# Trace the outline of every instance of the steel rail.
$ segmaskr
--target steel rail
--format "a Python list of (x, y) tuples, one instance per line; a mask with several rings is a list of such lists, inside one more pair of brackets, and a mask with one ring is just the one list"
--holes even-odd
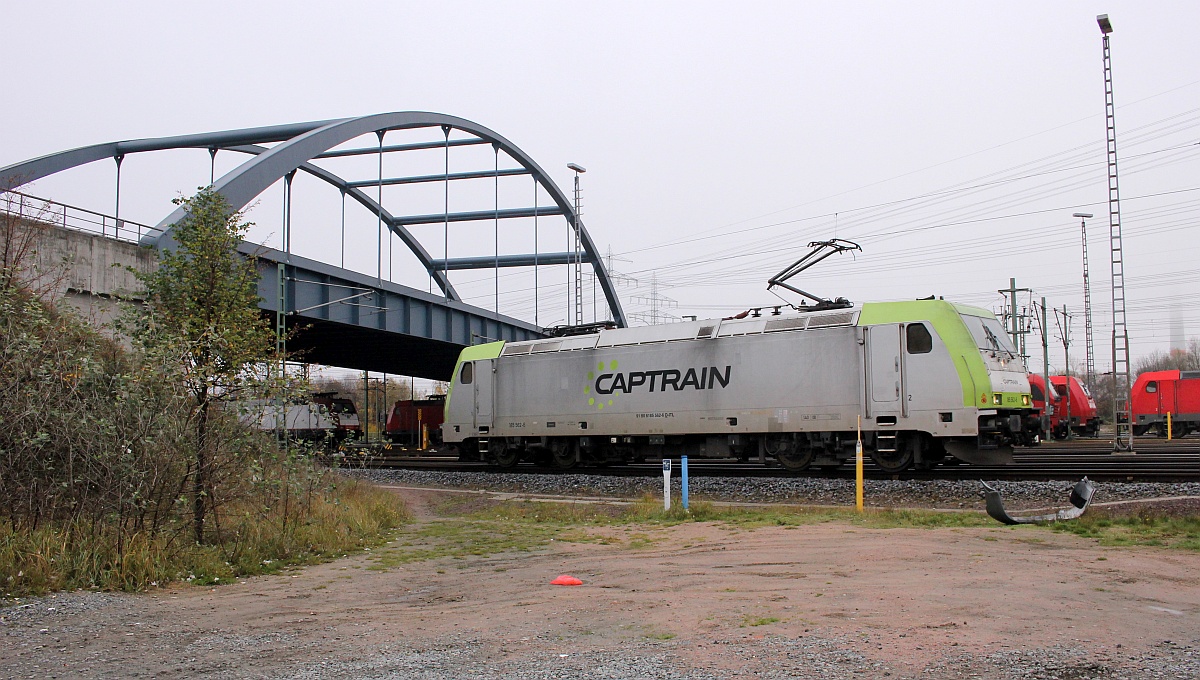
[[(1084, 476), (1097, 481), (1144, 482), (1200, 482), (1200, 452), (1181, 452), (1130, 456), (1097, 455), (1093, 456), (1075, 455), (1064, 459), (1036, 454), (1017, 453), (1015, 464), (1010, 466), (940, 465), (932, 470), (909, 470), (899, 473), (891, 473), (881, 470), (868, 461), (864, 468), (867, 479), (928, 480), (968, 480), (972, 479), (1033, 481), (1076, 480)], [(497, 468), (484, 463), (463, 463), (449, 456), (417, 455), (413, 452), (368, 449), (355, 453), (321, 457), (328, 465), (372, 469), (405, 469), (441, 472), (466, 471), (524, 474), (584, 474), (604, 476), (655, 476), (662, 473), (658, 462), (601, 467), (580, 467), (565, 469), (523, 464), (510, 468)], [(731, 460), (692, 460), (689, 465), (692, 476), (701, 477), (785, 478), (796, 477), (823, 478), (843, 478), (853, 476), (852, 466), (844, 465), (834, 470), (810, 470), (796, 473), (755, 463), (742, 463)]]

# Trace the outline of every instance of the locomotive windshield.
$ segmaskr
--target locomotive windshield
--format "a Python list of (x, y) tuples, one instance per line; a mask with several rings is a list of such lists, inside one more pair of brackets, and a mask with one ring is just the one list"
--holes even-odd
[(329, 404), (328, 408), (331, 413), (356, 413), (356, 410), (352, 401), (346, 400), (334, 400)]
[(990, 351), (1001, 351), (1015, 355), (1015, 351), (1006, 332), (997, 319), (963, 315), (963, 320), (976, 342), (978, 348)]

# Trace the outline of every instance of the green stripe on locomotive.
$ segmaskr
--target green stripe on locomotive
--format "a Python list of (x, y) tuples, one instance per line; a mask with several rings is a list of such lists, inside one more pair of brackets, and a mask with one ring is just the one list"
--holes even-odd
[(462, 364), (466, 361), (472, 361), (488, 359), (495, 359), (499, 357), (505, 345), (505, 341), (497, 341), (464, 348), (460, 353), (453, 372), (448, 383), (447, 393), (443, 408), (443, 420), (449, 421), (449, 411), (455, 379), (460, 375)]
[(995, 315), (986, 309), (939, 300), (914, 300), (893, 302), (863, 303), (858, 321), (858, 326), (926, 321), (932, 324), (953, 359), (962, 388), (964, 406), (979, 408), (1020, 408), (1023, 401), (1022, 393), (1001, 393), (1001, 405), (995, 405), (988, 371), (975, 341), (960, 315), (995, 319)]

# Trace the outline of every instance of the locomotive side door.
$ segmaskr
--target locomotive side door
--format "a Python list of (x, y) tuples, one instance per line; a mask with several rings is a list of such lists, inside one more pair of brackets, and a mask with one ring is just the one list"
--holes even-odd
[(1173, 418), (1177, 416), (1179, 412), (1178, 405), (1178, 399), (1176, 387), (1178, 383), (1175, 379), (1167, 379), (1158, 381), (1158, 390), (1159, 404), (1158, 413), (1164, 423), (1166, 418), (1166, 413), (1171, 412)]
[(902, 324), (887, 324), (868, 327), (866, 341), (866, 387), (869, 418), (876, 418), (882, 415), (894, 415), (901, 411), (902, 371), (901, 345)]
[(477, 431), (485, 427), (490, 433), (493, 419), (494, 389), (493, 390), (494, 376), (493, 370), (495, 359), (482, 359), (474, 361), (474, 416), (475, 420), (474, 425)]

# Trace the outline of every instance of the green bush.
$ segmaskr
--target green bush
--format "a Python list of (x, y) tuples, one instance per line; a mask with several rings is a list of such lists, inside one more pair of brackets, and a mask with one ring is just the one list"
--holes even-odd
[[(405, 520), (405, 510), (391, 494), (344, 479), (318, 466), (303, 448), (278, 449), (273, 437), (239, 424), (235, 410), (215, 406), (229, 391), (228, 382), (212, 382), (212, 402), (196, 400), (194, 343), (180, 336), (150, 331), (155, 342), (133, 342), (130, 348), (94, 329), (68, 307), (57, 308), (20, 285), (21, 276), (0, 276), (0, 598), (77, 588), (137, 590), (175, 580), (212, 584), (344, 553), (382, 540), (389, 530)], [(221, 366), (243, 384), (254, 388), (253, 365)], [(292, 388), (276, 374), (274, 389)], [(217, 345), (225, 342), (211, 333), (208, 340)], [(5, 264), (4, 272), (12, 273), (19, 264)]]

